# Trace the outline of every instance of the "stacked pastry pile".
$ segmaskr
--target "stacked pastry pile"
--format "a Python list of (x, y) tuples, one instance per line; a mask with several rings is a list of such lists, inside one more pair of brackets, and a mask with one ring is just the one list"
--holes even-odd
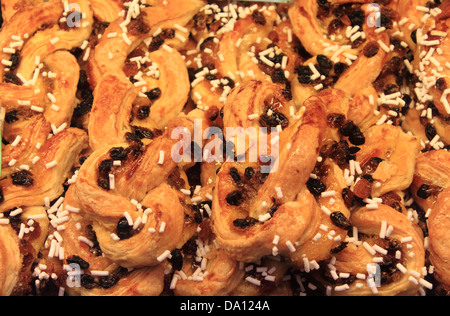
[[(0, 294), (5, 295), (365, 295), (446, 295), (450, 285), (448, 215), (450, 204), (450, 141), (449, 36), (450, 2), (418, 0), (355, 1), (297, 0), (284, 4), (191, 0), (72, 0), (28, 1), (6, 0), (1, 2), (3, 23), (0, 32), (0, 102), (5, 111), (0, 188)], [(229, 131), (256, 131), (238, 147), (238, 136)], [(254, 159), (252, 140), (261, 155)]]

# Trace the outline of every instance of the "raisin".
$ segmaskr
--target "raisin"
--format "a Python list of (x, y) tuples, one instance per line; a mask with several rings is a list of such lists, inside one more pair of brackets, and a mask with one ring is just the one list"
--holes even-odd
[(350, 160), (356, 160), (355, 156), (351, 153), (349, 145), (347, 141), (343, 140), (342, 140), (338, 142), (334, 142), (329, 149), (328, 152), (327, 156), (328, 156), (334, 160), (339, 166), (344, 166), (344, 165), (349, 163)]
[(233, 88), (235, 87), (235, 83), (233, 79), (232, 81), (232, 79), (228, 77), (224, 77), (223, 79), (227, 81), (228, 81), (227, 86), (231, 87), (229, 88)]
[(282, 94), (284, 98), (288, 101), (291, 101), (293, 98), (291, 84), (290, 82), (286, 82), (285, 88), (282, 90)]
[(141, 140), (137, 135), (133, 133), (127, 132), (125, 135), (126, 140), (130, 143), (137, 144), (139, 146), (143, 146), (143, 144)]
[(331, 69), (333, 68), (333, 64), (331, 60), (327, 57), (324, 55), (318, 55), (316, 58), (318, 65), (326, 69)]
[(207, 112), (207, 116), (210, 121), (213, 122), (219, 117), (219, 113), (220, 113), (217, 107), (213, 106), (209, 108)]
[(438, 116), (440, 115), (439, 110), (438, 110), (433, 102), (429, 102), (428, 104), (427, 102), (427, 108), (430, 108), (432, 112), (433, 117), (434, 116)]
[(213, 48), (208, 44), (212, 44), (214, 39), (215, 38), (211, 36), (204, 39), (200, 45), (200, 50), (203, 51), (206, 49), (204, 48)]
[(266, 23), (266, 19), (263, 13), (258, 10), (254, 10), (252, 14), (252, 17), (255, 23), (258, 24), (263, 25), (263, 27)]
[(136, 114), (137, 119), (142, 120), (149, 117), (150, 113), (150, 106), (142, 106), (141, 108), (140, 106), (137, 112), (137, 116)]
[(360, 146), (364, 144), (365, 142), (365, 138), (364, 134), (360, 131), (357, 131), (353, 133), (353, 134), (349, 136), (349, 140), (353, 145)]
[(304, 84), (308, 84), (312, 83), (311, 76), (300, 75), (302, 76), (298, 76), (298, 79), (299, 83)]
[(22, 85), (22, 81), (13, 73), (11, 72), (7, 72), (4, 76), (4, 82), (7, 83), (11, 83), (17, 85)]
[(311, 76), (314, 74), (309, 66), (305, 66), (301, 65), (296, 67), (295, 68), (295, 72), (300, 76)]
[(9, 124), (11, 124), (19, 120), (18, 116), (19, 114), (20, 113), (16, 110), (13, 110), (7, 113), (6, 112), (5, 118), (5, 122)]
[(392, 29), (393, 25), (392, 19), (394, 18), (393, 14), (389, 11), (385, 11), (381, 13), (380, 19), (380, 23), (381, 27), (385, 27), (387, 29)]
[[(198, 205), (199, 209), (200, 211), (201, 209), (204, 218), (209, 218), (209, 215), (207, 210), (211, 210), (212, 208), (212, 202), (210, 201), (203, 201)], [(206, 207), (207, 206), (209, 207)]]
[(16, 53), (11, 55), (11, 59), (10, 59), (12, 63), (13, 64), (9, 67), (11, 70), (15, 70), (19, 64), (20, 60), (20, 54), (18, 53)]
[(337, 62), (334, 66), (334, 70), (335, 74), (340, 75), (346, 71), (349, 67), (347, 64), (341, 62)]
[(273, 202), (272, 206), (270, 208), (269, 213), (273, 218), (274, 213), (278, 210), (281, 205), (276, 203), (276, 202), (275, 198), (272, 198)]
[(212, 18), (208, 15), (203, 12), (201, 12), (197, 14), (193, 17), (194, 25), (194, 27), (199, 31), (204, 29), (212, 22)]
[(328, 127), (334, 128), (338, 128), (341, 126), (342, 126), (346, 119), (344, 114), (335, 113), (333, 114), (329, 114), (327, 117), (327, 123)]
[(144, 139), (153, 139), (154, 137), (154, 133), (149, 129), (143, 127), (133, 126), (132, 127), (133, 131), (136, 136), (141, 140)]
[(430, 186), (426, 184), (423, 184), (418, 190), (417, 192), (417, 196), (423, 199), (428, 199), (432, 194)]
[(331, 21), (328, 27), (328, 33), (330, 34), (334, 34), (339, 30), (345, 26), (345, 25), (342, 21), (338, 19), (335, 19)]
[(101, 254), (103, 254), (98, 241), (96, 233), (93, 228), (92, 225), (88, 225), (86, 226), (87, 232), (87, 238), (92, 241), (93, 245), (90, 248), (90, 252), (94, 254), (94, 255), (98, 257), (103, 255)]
[(359, 146), (364, 144), (365, 143), (365, 139), (364, 135), (361, 131), (360, 128), (351, 121), (350, 121), (343, 125), (339, 128), (339, 133), (340, 131), (341, 135), (349, 137), (349, 141), (354, 145)]
[(160, 35), (164, 40), (169, 39), (173, 39), (175, 36), (175, 31), (174, 29), (166, 28), (164, 29), (163, 29)]
[(82, 274), (81, 277), (81, 281), (80, 279), (81, 286), (87, 289), (92, 289), (96, 287), (97, 285), (93, 276), (86, 274)]
[(76, 255), (70, 256), (72, 257), (67, 258), (67, 262), (69, 265), (72, 264), (76, 264), (78, 265), (80, 269), (89, 269), (90, 266), (89, 263), (84, 260), (80, 257)]
[(92, 94), (88, 95), (77, 105), (77, 106), (74, 110), (74, 111), (73, 115), (76, 117), (81, 117), (85, 115), (91, 111), (94, 99)]
[(340, 134), (343, 136), (349, 137), (357, 128), (353, 121), (350, 121), (340, 127), (339, 130)]
[(410, 96), (407, 94), (406, 94), (402, 96), (402, 99), (405, 103), (404, 108), (407, 108), (408, 110), (410, 103), (411, 105), (412, 100), (411, 96)]
[(108, 159), (103, 161), (102, 161), (99, 165), (98, 169), (100, 174), (103, 175), (110, 173), (112, 169), (113, 164), (113, 160), (112, 159)]
[(4, 198), (3, 190), (0, 186), (0, 203), (4, 202), (5, 199)]
[(27, 187), (29, 187), (33, 185), (34, 180), (33, 180), (31, 172), (30, 172), (26, 170), (22, 170), (22, 171), (15, 173), (11, 175), (13, 185)]
[[(200, 207), (197, 205), (191, 205), (191, 207), (193, 214), (193, 218), (195, 222), (195, 223), (200, 224), (203, 222), (203, 216), (201, 210), (200, 212)], [(203, 214), (205, 214), (204, 212)]]
[(364, 11), (359, 9), (354, 9), (356, 10), (352, 10), (348, 15), (349, 18), (352, 26), (362, 26), (365, 21), (365, 15)]
[(437, 134), (436, 128), (432, 125), (432, 124), (428, 123), (425, 128), (425, 133), (427, 138), (431, 141)]
[(249, 217), (242, 219), (237, 219), (233, 221), (233, 224), (235, 227), (244, 228), (255, 225), (258, 221), (257, 219)]
[(82, 156), (81, 158), (80, 156), (79, 163), (81, 165), (83, 165), (86, 161), (88, 158), (87, 156)]
[(113, 287), (114, 286), (118, 283), (119, 279), (116, 275), (110, 275), (108, 276), (103, 276), (99, 278), (98, 285), (104, 289), (108, 289)]
[(359, 48), (362, 44), (366, 42), (366, 39), (364, 39), (360, 37), (361, 38), (359, 38), (352, 42), (351, 48), (354, 49)]
[(411, 33), (411, 38), (414, 43), (417, 44), (417, 29), (415, 30)]
[(101, 188), (108, 191), (110, 188), (110, 184), (108, 179), (103, 178), (99, 178), (97, 181), (97, 185)]
[(149, 51), (152, 52), (158, 50), (164, 43), (164, 39), (159, 35), (153, 37), (152, 41), (149, 46)]
[(348, 188), (344, 188), (342, 192), (342, 197), (346, 206), (349, 208), (353, 206), (355, 204), (356, 200), (353, 192)]
[(298, 75), (298, 79), (299, 83), (304, 84), (308, 84), (312, 82), (311, 77), (313, 74), (313, 73), (309, 66), (305, 66), (301, 65), (302, 66), (297, 66), (295, 69), (295, 71)]
[(326, 191), (326, 187), (324, 183), (319, 179), (310, 178), (307, 182), (306, 184), (308, 189), (313, 195), (318, 196), (322, 193)]
[(129, 152), (125, 149), (122, 147), (114, 147), (116, 148), (112, 148), (109, 152), (111, 159), (113, 159), (115, 161), (122, 161), (126, 159), (128, 155)]
[(229, 173), (230, 175), (233, 179), (236, 184), (242, 183), (241, 182), (241, 175), (240, 177), (238, 170), (234, 167), (230, 169), (230, 173)]
[[(397, 75), (402, 70), (404, 66), (404, 61), (400, 58), (401, 57), (395, 56), (389, 60), (384, 66), (381, 73), (380, 72), (380, 77), (384, 77), (389, 74)], [(394, 85), (389, 89), (400, 89), (397, 87), (395, 88)], [(398, 92), (396, 91), (389, 91), (391, 92), (386, 92), (386, 94), (391, 93)]]
[(227, 195), (226, 199), (227, 203), (234, 206), (238, 206), (242, 204), (243, 202), (243, 195), (241, 191), (237, 190)]
[(79, 74), (79, 78), (78, 82), (77, 87), (79, 90), (88, 90), (90, 87), (88, 80), (88, 76), (86, 70), (80, 70)]
[[(283, 56), (285, 55), (281, 54), (275, 54), (273, 57), (267, 56), (267, 60), (268, 59), (274, 63), (275, 64), (281, 64), (282, 62)], [(268, 47), (272, 47), (270, 44)]]
[(447, 90), (446, 89), (447, 85), (446, 84), (445, 78), (442, 77), (440, 78), (436, 81), (436, 89), (440, 90), (441, 91)]
[(277, 112), (273, 112), (270, 116), (266, 114), (262, 115), (261, 114), (260, 121), (261, 126), (266, 127), (277, 127), (279, 124), (283, 129), (288, 126), (289, 122), (288, 118), (281, 113)]
[(442, 191), (442, 188), (438, 186), (434, 185), (422, 184), (417, 192), (417, 196), (423, 199), (428, 199), (431, 195), (435, 195)]
[(369, 174), (365, 174), (364, 176), (363, 174), (361, 178), (366, 180), (370, 182), (371, 183), (375, 182), (374, 181), (374, 178), (370, 175)]
[(369, 42), (364, 48), (363, 53), (365, 57), (370, 58), (374, 57), (378, 52), (380, 47), (378, 43), (373, 41), (374, 42)]
[(150, 91), (145, 93), (147, 95), (148, 99), (152, 101), (156, 100), (161, 96), (161, 92), (160, 88), (155, 88), (151, 90)]
[(128, 23), (127, 28), (129, 33), (133, 35), (137, 35), (149, 33), (151, 28), (144, 20), (143, 15), (139, 15), (138, 19), (133, 19)]
[(400, 89), (398, 85), (394, 84), (389, 84), (389, 85), (385, 87), (384, 92), (387, 96), (388, 95), (395, 93), (400, 92)]
[(370, 161), (365, 164), (364, 165), (362, 169), (363, 169), (364, 173), (369, 174), (373, 174), (377, 169), (379, 165), (383, 160), (383, 159), (376, 157), (372, 157), (370, 160)]
[(344, 214), (338, 211), (339, 212), (335, 212), (330, 215), (330, 218), (334, 225), (345, 230), (348, 230), (352, 228), (352, 224), (350, 222), (345, 216)]
[(251, 167), (247, 167), (244, 174), (246, 179), (249, 180), (255, 175), (255, 172), (253, 168)]
[(276, 69), (271, 76), (273, 83), (286, 83), (287, 81), (283, 70), (279, 68), (280, 69)]
[(363, 178), (356, 183), (353, 191), (356, 196), (362, 199), (369, 198), (371, 194), (372, 188), (371, 182)]
[(173, 269), (180, 272), (183, 266), (183, 257), (181, 252), (180, 249), (174, 249), (171, 253), (171, 258), (167, 260), (171, 263)]
[(328, 77), (329, 73), (331, 69), (332, 68), (326, 68), (318, 64), (313, 65), (315, 66), (318, 72), (322, 75), (326, 77)]
[(132, 233), (133, 227), (129, 225), (128, 220), (124, 217), (120, 219), (116, 228), (116, 235), (122, 240), (129, 239), (131, 236), (132, 238)]

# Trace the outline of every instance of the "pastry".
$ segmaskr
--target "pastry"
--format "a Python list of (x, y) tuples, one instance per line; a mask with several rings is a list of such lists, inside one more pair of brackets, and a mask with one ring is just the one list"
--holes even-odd
[(0, 52), (0, 92), (2, 131), (0, 198), (0, 296), (260, 296), (430, 296), (450, 294), (447, 221), (449, 209), (450, 145), (448, 86), (448, 35), (449, 1), (338, 1), (294, 0), (287, 3), (190, 0), (4, 0), (1, 5)]

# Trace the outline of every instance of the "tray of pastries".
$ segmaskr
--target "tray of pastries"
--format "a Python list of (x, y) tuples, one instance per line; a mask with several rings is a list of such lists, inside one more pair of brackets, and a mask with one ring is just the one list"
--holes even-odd
[(2, 0), (0, 38), (0, 123), (2, 133), (0, 191), (0, 296), (15, 296), (447, 296), (450, 292), (450, 153), (450, 85), (450, 0), (334, 0), (248, 1), (162, 0)]

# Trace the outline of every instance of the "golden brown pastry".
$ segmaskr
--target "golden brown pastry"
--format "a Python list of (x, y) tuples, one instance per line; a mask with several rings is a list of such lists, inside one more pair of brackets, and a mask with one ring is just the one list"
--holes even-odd
[(244, 278), (245, 272), (240, 266), (238, 262), (230, 258), (223, 250), (219, 249), (213, 244), (206, 244), (199, 242), (195, 253), (190, 255), (191, 259), (188, 252), (184, 253), (183, 262), (183, 269), (175, 273), (172, 279), (171, 286), (176, 296), (225, 296), (230, 295)]
[[(38, 79), (36, 85), (27, 87), (8, 84), (4, 84), (3, 88), (5, 90), (3, 106), (5, 107), (9, 119), (4, 130), (4, 138), (11, 142), (25, 130), (29, 120), (34, 116), (43, 114), (48, 122), (52, 125), (52, 130), (62, 129), (70, 125), (73, 112), (77, 102), (76, 97), (77, 84), (79, 79), (79, 66), (74, 56), (66, 51), (57, 51), (47, 56), (42, 62), (42, 66), (46, 73), (53, 73), (52, 78), (47, 77)], [(11, 101), (11, 92), (18, 101), (13, 103)]]
[(0, 271), (0, 292), (1, 296), (10, 296), (14, 288), (18, 281), (19, 272), (21, 267), (21, 262), (19, 245), (19, 241), (15, 233), (12, 228), (7, 225), (0, 225), (0, 231), (2, 239), (0, 256), (1, 260)]
[(425, 212), (434, 207), (438, 195), (450, 185), (449, 178), (450, 174), (449, 170), (450, 164), (450, 155), (447, 151), (441, 150), (436, 150), (423, 153), (417, 157), (413, 182), (410, 189), (415, 201)]
[(380, 205), (378, 209), (374, 210), (363, 208), (353, 213), (351, 219), (352, 223), (357, 229), (358, 236), (352, 236), (353, 243), (349, 243), (347, 247), (336, 255), (334, 260), (329, 266), (330, 270), (328, 277), (334, 284), (328, 289), (330, 295), (359, 295), (363, 296), (374, 295), (392, 296), (399, 295), (414, 295), (420, 286), (429, 282), (424, 280), (423, 269), (425, 263), (424, 254), (423, 238), (417, 231), (406, 217), (388, 206)]
[(80, 206), (75, 193), (75, 189), (72, 185), (66, 193), (61, 210), (52, 213), (52, 227), (46, 245), (43, 258), (39, 260), (39, 264), (33, 273), (54, 276), (43, 281), (40, 287), (44, 291), (50, 288), (49, 284), (53, 284), (57, 291), (71, 295), (94, 296), (153, 296), (160, 295), (163, 289), (164, 275), (164, 265), (136, 270), (123, 268), (103, 256), (102, 251), (98, 244), (95, 232), (92, 227), (92, 222), (80, 213)]
[(448, 251), (446, 246), (448, 238), (447, 235), (448, 230), (445, 228), (447, 227), (448, 209), (450, 205), (449, 198), (449, 190), (446, 189), (439, 194), (435, 204), (432, 209), (428, 219), (430, 246), (429, 250), (430, 254), (430, 260), (435, 269), (436, 278), (448, 288), (449, 282)]
[(2, 272), (1, 277), (2, 281), (1, 294), (3, 296), (13, 295), (14, 296), (26, 296), (34, 294), (32, 268), (36, 259), (37, 259), (47, 237), (49, 229), (49, 221), (43, 207), (26, 207), (22, 208), (17, 208), (2, 214), (1, 220), (3, 221), (1, 226), (3, 246), (2, 247)]
[[(83, 210), (88, 217), (92, 219), (99, 243), (106, 257), (124, 267), (130, 268), (157, 265), (162, 261), (160, 257), (167, 251), (171, 251), (186, 239), (184, 232), (190, 233), (189, 229), (185, 230), (185, 215), (187, 211), (183, 205), (185, 196), (179, 190), (184, 189), (187, 183), (173, 187), (167, 183), (172, 173), (177, 170), (177, 164), (171, 159), (172, 148), (179, 140), (170, 138), (174, 129), (183, 126), (193, 131), (193, 119), (189, 117), (179, 117), (171, 122), (168, 128), (161, 136), (156, 138), (144, 149), (138, 142), (130, 146), (123, 144), (102, 148), (94, 152), (81, 167), (76, 185), (76, 194)], [(123, 238), (117, 237), (117, 229), (125, 229)]]
[[(224, 126), (235, 123), (243, 127), (253, 124), (263, 124), (268, 110), (275, 112), (271, 115), (276, 124), (284, 128), (279, 137), (280, 147), (279, 157), (275, 152), (271, 167), (276, 169), (270, 174), (260, 163), (246, 164), (226, 163), (220, 168), (213, 196), (213, 225), (218, 244), (232, 257), (245, 262), (250, 262), (272, 253), (276, 247), (279, 253), (288, 255), (292, 251), (293, 243), (301, 239), (311, 219), (318, 210), (312, 195), (305, 191), (305, 185), (314, 166), (325, 128), (325, 111), (323, 101), (319, 98), (313, 98), (309, 100), (304, 114), (299, 119), (290, 121), (281, 113), (287, 104), (276, 95), (277, 89), (272, 83), (273, 90), (266, 89), (264, 82), (251, 81), (233, 92), (224, 108)], [(259, 122), (251, 122), (248, 117), (250, 112), (259, 115)], [(251, 100), (252, 104), (247, 104), (247, 108), (238, 105), (245, 99)], [(247, 145), (245, 155), (250, 157), (252, 148)], [(262, 104), (260, 100), (267, 100), (263, 108), (251, 109)], [(277, 235), (280, 241), (277, 247), (272, 242)], [(239, 95), (241, 97), (236, 105), (234, 100)], [(268, 137), (260, 132), (259, 137)], [(306, 153), (302, 148), (310, 148)], [(285, 120), (276, 120), (276, 116)], [(270, 147), (276, 143), (272, 141)]]
[(420, 146), (418, 140), (413, 136), (407, 134), (389, 124), (371, 126), (365, 135), (366, 141), (356, 156), (356, 160), (359, 164), (361, 168), (370, 163), (375, 158), (379, 162), (372, 174), (375, 184), (372, 188), (372, 197), (378, 197), (391, 191), (399, 190), (399, 191), (407, 189), (411, 184), (413, 177), (416, 158), (420, 150)]
[(414, 89), (416, 97), (415, 102), (406, 117), (405, 128), (420, 137), (422, 141), (422, 147), (431, 148), (438, 150), (443, 148), (449, 141), (448, 119), (450, 112), (448, 97), (450, 90), (447, 89), (448, 83), (448, 52), (449, 44), (447, 36), (449, 6), (447, 0), (439, 7), (426, 9), (425, 1), (416, 1), (418, 9), (414, 11), (410, 8), (404, 8), (404, 4), (399, 4), (399, 9), (404, 9), (407, 14), (404, 20), (402, 32), (412, 32), (410, 37), (414, 41), (411, 45), (414, 55), (410, 61), (409, 72), (417, 76), (419, 80), (410, 88)]
[(287, 3), (187, 0), (6, 0), (1, 2), (0, 41), (0, 117), (3, 140), (0, 183), (0, 295), (135, 296), (298, 296), (310, 295), (357, 296), (449, 295), (446, 219), (448, 206), (449, 131), (448, 36), (450, 1), (295, 0)]
[[(35, 6), (27, 6), (12, 17), (4, 26), (1, 33), (3, 37), (2, 66), (2, 89), (4, 90), (2, 103), (7, 112), (8, 118), (4, 133), (6, 139), (11, 143), (21, 132), (26, 120), (33, 116), (43, 113), (54, 129), (64, 128), (70, 125), (72, 114), (77, 102), (75, 95), (79, 77), (79, 66), (75, 57), (65, 50), (70, 50), (82, 44), (88, 37), (92, 28), (92, 14), (87, 1), (83, 1), (76, 5), (85, 13), (85, 17), (81, 19), (79, 27), (65, 28), (57, 22), (64, 9), (59, 1), (50, 8), (50, 3), (42, 3)], [(24, 29), (17, 29), (16, 25), (25, 20), (30, 24)], [(45, 11), (45, 15), (40, 12)]]
[[(267, 81), (282, 85), (286, 96), (291, 99), (291, 82), (294, 78), (294, 69), (296, 65), (295, 43), (290, 22), (281, 20), (281, 14), (287, 13), (284, 7), (277, 8), (273, 6), (264, 7), (264, 11), (257, 6), (245, 7), (238, 14), (233, 5), (229, 5), (230, 19), (222, 28), (216, 26), (222, 23), (210, 10), (201, 10), (194, 20), (195, 22), (193, 32), (198, 44), (187, 46), (185, 52), (187, 64), (194, 70), (195, 78), (192, 82), (191, 97), (197, 107), (206, 110), (213, 107), (222, 108), (232, 88), (242, 83), (254, 80)], [(212, 22), (204, 24), (204, 20)]]
[[(1, 180), (0, 184), (3, 194), (3, 200), (0, 204), (0, 210), (4, 212), (16, 207), (36, 206), (43, 205), (46, 198), (53, 200), (60, 196), (63, 192), (63, 185), (69, 174), (80, 152), (86, 148), (87, 137), (85, 132), (74, 128), (69, 128), (53, 136), (40, 145), (38, 150), (33, 154), (25, 158), (24, 165), (15, 165), (15, 173), (11, 172), (9, 176)], [(18, 148), (25, 147), (30, 143), (30, 139), (25, 139), (19, 141)], [(32, 142), (37, 140), (31, 138)], [(33, 147), (31, 149), (33, 153)]]

